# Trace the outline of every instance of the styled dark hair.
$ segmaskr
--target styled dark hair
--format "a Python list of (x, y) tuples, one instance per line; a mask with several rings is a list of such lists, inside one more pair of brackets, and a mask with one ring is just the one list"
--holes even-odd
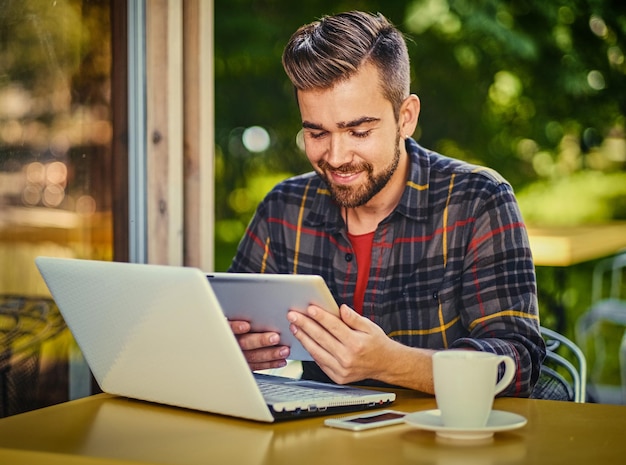
[(391, 102), (397, 118), (402, 103), (410, 93), (410, 64), (406, 43), (401, 32), (381, 14), (373, 14), (355, 11), (325, 17), (301, 27), (292, 35), (283, 52), (282, 61), (285, 70), (296, 90), (329, 89), (337, 83), (348, 79), (357, 72), (363, 64), (370, 62), (378, 68), (380, 83), (384, 96)]

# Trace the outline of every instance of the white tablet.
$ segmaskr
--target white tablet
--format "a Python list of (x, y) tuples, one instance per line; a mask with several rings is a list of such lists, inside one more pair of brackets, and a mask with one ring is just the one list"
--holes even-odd
[(325, 282), (321, 276), (314, 275), (236, 273), (210, 273), (207, 277), (224, 313), (229, 320), (243, 320), (251, 323), (253, 332), (262, 332), (273, 331), (279, 333), (281, 338), (280, 344), (290, 346), (291, 350), (289, 358), (295, 360), (312, 360), (311, 356), (293, 335), (289, 329), (290, 324), (287, 318), (287, 313), (290, 309), (304, 312), (309, 304), (314, 304), (336, 315), (339, 315), (339, 308)]

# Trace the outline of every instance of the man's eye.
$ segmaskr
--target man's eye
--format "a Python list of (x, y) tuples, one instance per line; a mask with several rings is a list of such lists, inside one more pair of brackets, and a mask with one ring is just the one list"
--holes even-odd
[(370, 135), (371, 131), (372, 130), (368, 130), (366, 131), (352, 131), (352, 135), (355, 137), (360, 138), (364, 138)]
[(319, 139), (326, 135), (326, 132), (308, 132), (309, 136), (313, 139)]

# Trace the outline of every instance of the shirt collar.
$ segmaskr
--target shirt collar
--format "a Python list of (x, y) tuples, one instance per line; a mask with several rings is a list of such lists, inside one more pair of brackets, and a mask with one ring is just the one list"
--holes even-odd
[[(431, 152), (423, 148), (413, 138), (407, 138), (404, 143), (410, 160), (409, 175), (401, 200), (390, 217), (397, 213), (417, 221), (425, 221), (428, 216), (428, 191), (431, 165), (430, 158)], [(311, 184), (314, 199), (310, 210), (304, 221), (304, 225), (313, 227), (325, 225), (325, 229), (331, 231), (342, 229), (344, 224), (340, 208), (332, 199), (326, 183), (318, 176)]]
[(398, 205), (394, 211), (416, 221), (425, 221), (428, 217), (428, 206), (429, 188), (431, 169), (431, 158), (432, 152), (422, 147), (413, 138), (406, 138), (405, 143), (406, 150), (410, 160), (409, 175), (407, 181), (402, 197)]

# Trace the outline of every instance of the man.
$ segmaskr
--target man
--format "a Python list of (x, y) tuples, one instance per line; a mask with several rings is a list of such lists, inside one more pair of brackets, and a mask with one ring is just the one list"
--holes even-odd
[[(240, 244), (229, 271), (240, 272), (322, 274), (341, 307), (339, 318), (311, 305), (305, 314), (288, 312), (292, 331), (317, 362), (303, 363), (303, 377), (345, 383), (383, 383), (433, 393), (432, 354), (438, 350), (461, 348), (507, 354), (515, 360), (518, 372), (504, 395), (529, 396), (538, 377), (545, 349), (539, 330), (535, 273), (526, 232), (511, 186), (493, 172), (424, 149), (410, 137), (416, 128), (420, 109), (419, 97), (410, 93), (410, 67), (406, 45), (401, 33), (381, 15), (351, 12), (327, 17), (300, 28), (289, 40), (283, 55), (283, 65), (294, 86), (301, 115), (306, 155), (316, 171), (278, 183), (260, 205)], [(289, 347), (279, 346), (277, 333), (251, 333), (249, 323), (234, 320), (231, 324), (252, 370), (283, 367), (289, 355)]]

